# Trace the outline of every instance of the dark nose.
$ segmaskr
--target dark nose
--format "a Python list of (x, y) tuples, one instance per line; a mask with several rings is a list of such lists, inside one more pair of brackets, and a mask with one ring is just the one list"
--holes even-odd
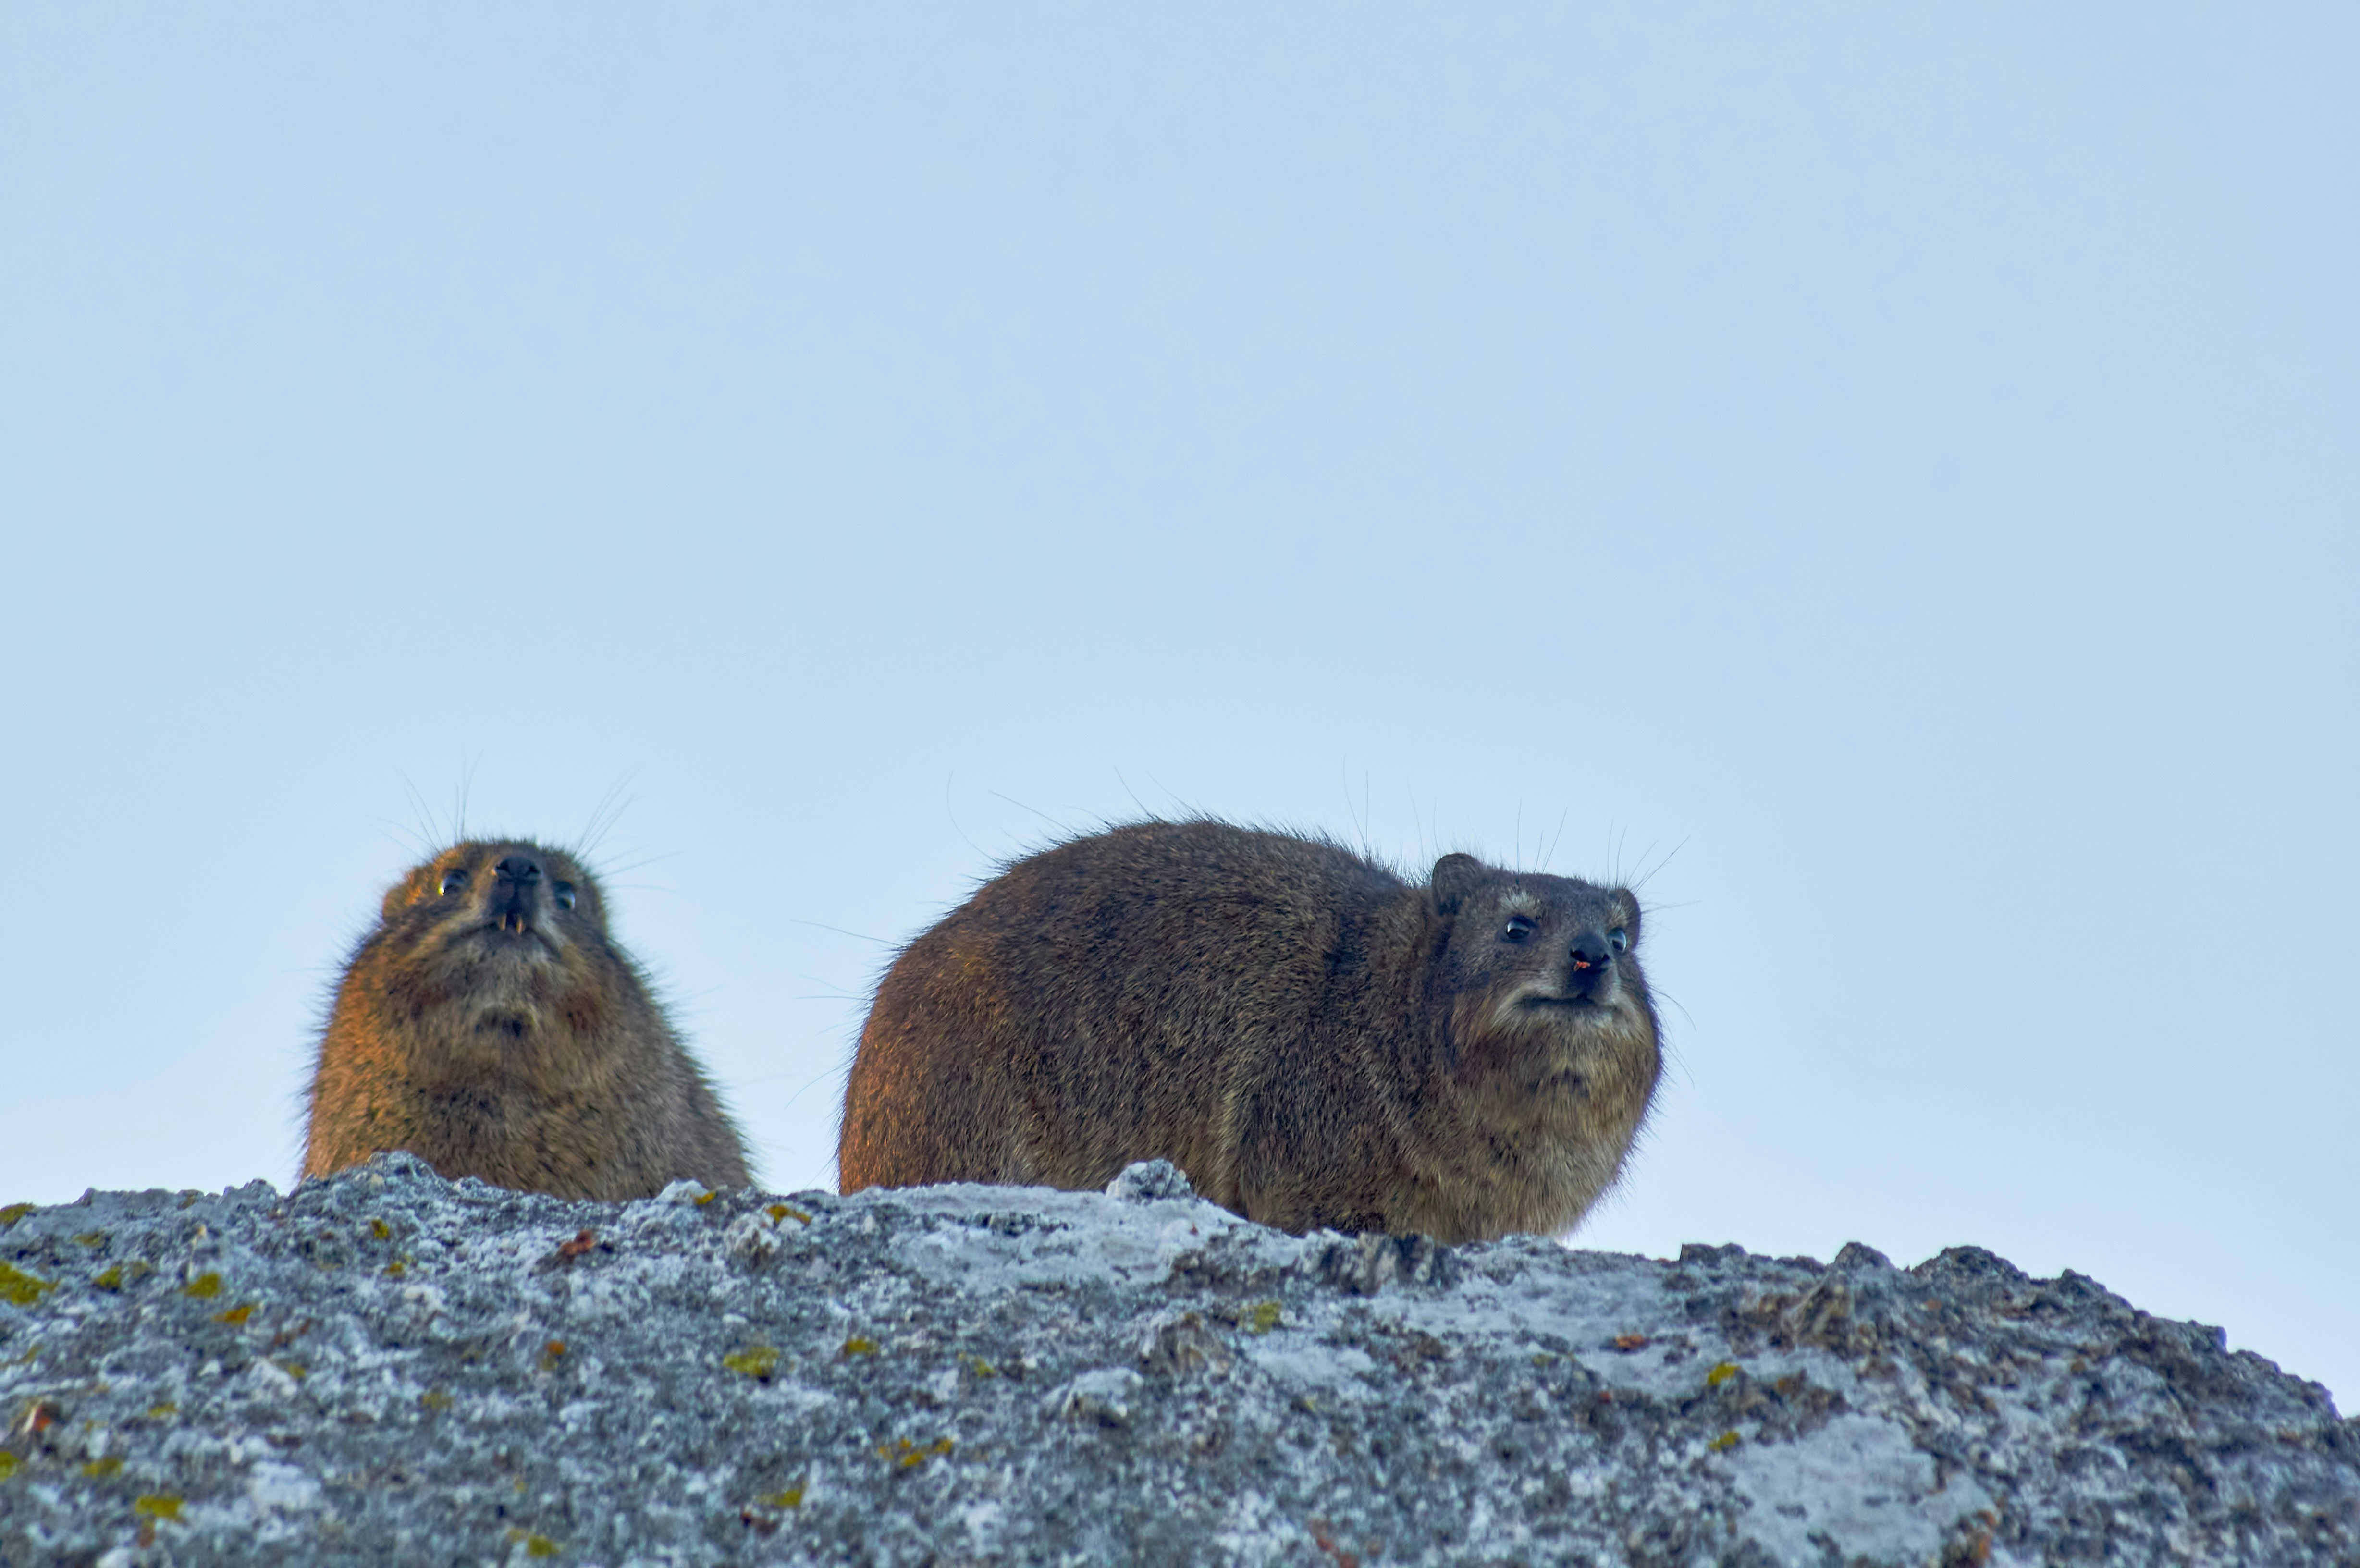
[(498, 886), (505, 896), (499, 909), (498, 929), (512, 935), (522, 935), (531, 929), (533, 907), (538, 901), (541, 874), (539, 865), (528, 856), (504, 857), (495, 867)]
[(1602, 982), (1611, 966), (1612, 951), (1604, 933), (1598, 931), (1589, 931), (1582, 933), (1573, 943), (1570, 953), (1572, 975), (1576, 986), (1586, 992)]

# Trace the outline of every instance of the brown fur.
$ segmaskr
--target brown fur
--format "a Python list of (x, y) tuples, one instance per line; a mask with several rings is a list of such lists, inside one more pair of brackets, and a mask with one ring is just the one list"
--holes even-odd
[(608, 937), (605, 901), (596, 881), (569, 855), (522, 841), (464, 841), (415, 868), (385, 896), (379, 924), (362, 940), (345, 967), (318, 1051), (303, 1174), (320, 1177), (386, 1149), (410, 1150), (451, 1180), (472, 1175), (502, 1187), (606, 1201), (643, 1198), (684, 1177), (716, 1189), (746, 1186), (751, 1181), (736, 1130), (628, 954)]
[[(1096, 1188), (1133, 1160), (1171, 1159), (1205, 1195), (1251, 1219), (1284, 1227), (1423, 1232), (1448, 1241), (1568, 1228), (1617, 1176), (1650, 1101), (1660, 1068), (1655, 1012), (1634, 952), (1640, 916), (1628, 890), (1486, 867), (1466, 855), (1444, 856), (1423, 888), (1333, 844), (1208, 822), (1139, 823), (1065, 844), (1015, 864), (902, 952), (881, 981), (850, 1075), (838, 1149), (841, 1190), (967, 1180)], [(1520, 939), (1508, 933), (1513, 914), (1531, 923)]]

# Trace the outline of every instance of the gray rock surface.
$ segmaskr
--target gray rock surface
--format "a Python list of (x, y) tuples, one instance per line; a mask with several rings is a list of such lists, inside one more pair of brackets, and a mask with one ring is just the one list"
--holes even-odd
[(1134, 1167), (1104, 1195), (959, 1186), (858, 1196), (705, 1194), (686, 1182), (647, 1203), (599, 1206), (444, 1182), (403, 1155), (281, 1195), (262, 1182), (220, 1195), (103, 1192), (65, 1206), (0, 1212), (0, 1563), (239, 1562), (1635, 1563), (2360, 1563), (2360, 1423), (2339, 1421), (2326, 1394), (2196, 1326), (2150, 1318), (2077, 1275), (2038, 1281), (1972, 1247), (1905, 1270), (1856, 1246), (1828, 1265), (1697, 1247), (1671, 1264), (1520, 1240), (1453, 1249), (1383, 1237), (1286, 1236), (1195, 1200), (1169, 1167)]

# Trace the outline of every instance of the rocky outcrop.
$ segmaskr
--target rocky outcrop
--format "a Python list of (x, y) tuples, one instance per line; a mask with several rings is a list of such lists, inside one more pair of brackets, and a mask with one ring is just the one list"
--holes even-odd
[(1906, 1270), (1856, 1245), (1828, 1264), (1689, 1247), (1675, 1263), (1566, 1250), (1539, 1239), (1444, 1250), (1425, 1240), (1273, 1233), (1194, 1199), (1169, 1166), (1133, 1167), (1105, 1195), (956, 1186), (845, 1198), (673, 1190), (628, 1206), (571, 1203), (442, 1181), (413, 1158), (390, 1156), (284, 1196), (261, 1182), (223, 1194), (98, 1193), (65, 1207), (0, 1210), (0, 1563), (215, 1562), (1646, 1563), (2360, 1563), (2360, 1423), (2339, 1421), (2327, 1395), (2200, 1327), (2148, 1317), (2077, 1275), (2038, 1281), (1972, 1247)]

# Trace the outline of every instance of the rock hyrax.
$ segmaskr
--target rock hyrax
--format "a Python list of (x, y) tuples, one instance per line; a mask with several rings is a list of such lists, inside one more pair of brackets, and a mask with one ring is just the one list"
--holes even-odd
[(1641, 911), (1628, 889), (1492, 868), (1464, 854), (1442, 856), (1423, 887), (1331, 843), (1200, 821), (1133, 824), (1065, 844), (1015, 864), (901, 952), (882, 979), (850, 1073), (838, 1149), (842, 1191), (964, 1180), (1097, 1188), (1134, 1160), (1170, 1159), (1205, 1195), (1253, 1220), (1284, 1227), (1423, 1232), (1448, 1242), (1569, 1228), (1619, 1174), (1660, 1073), (1655, 1015), (1635, 953)]
[(420, 865), (385, 896), (380, 920), (347, 961), (321, 1042), (311, 1094), (305, 1176), (323, 1175), (390, 1149), (417, 1153), (449, 1180), (471, 1175), (503, 1187), (611, 1202), (645, 1197), (684, 1177), (718, 1190), (750, 1182), (738, 1133), (629, 957), (608, 935), (605, 901), (596, 881), (570, 855), (522, 841), (466, 841)]

